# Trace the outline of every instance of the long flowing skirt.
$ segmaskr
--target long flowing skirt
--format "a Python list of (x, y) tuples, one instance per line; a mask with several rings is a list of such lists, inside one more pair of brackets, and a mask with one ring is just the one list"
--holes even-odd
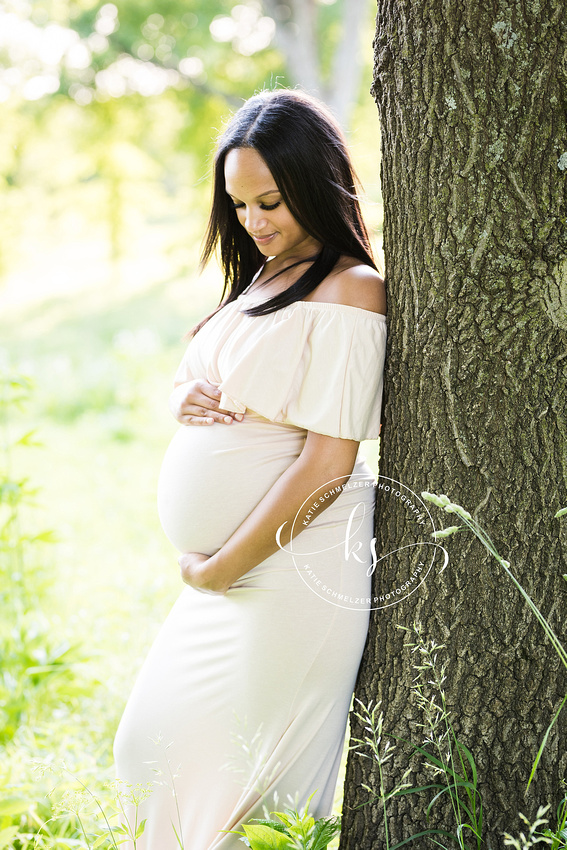
[(141, 804), (137, 819), (147, 818), (144, 834), (137, 842), (137, 850), (178, 850), (181, 839), (184, 850), (234, 850), (242, 846), (237, 836), (223, 832), (290, 802), (302, 807), (313, 792), (312, 813), (320, 817), (331, 812), (351, 698), (367, 632), (370, 601), (371, 540), (373, 533), (374, 477), (362, 458), (355, 467), (350, 486), (291, 543), (294, 554), (281, 550), (240, 578), (224, 596), (207, 594), (185, 587), (158, 635), (143, 666), (123, 716), (114, 745), (118, 777), (131, 784), (154, 782), (151, 795)]

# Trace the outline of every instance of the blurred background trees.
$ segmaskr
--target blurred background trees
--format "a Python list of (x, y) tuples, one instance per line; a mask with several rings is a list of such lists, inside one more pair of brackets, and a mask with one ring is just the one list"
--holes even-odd
[[(104, 222), (112, 258), (123, 256), (133, 237), (128, 223), (137, 224), (142, 209), (147, 218), (172, 217), (176, 198), (185, 206), (175, 214), (196, 212), (201, 230), (203, 209), (209, 198), (202, 181), (214, 139), (227, 114), (258, 89), (280, 85), (299, 85), (326, 99), (346, 128), (362, 95), (367, 109), (372, 110), (369, 96), (372, 26), (372, 0), (272, 0), (235, 3), (226, 1), (121, 0), (115, 4), (78, 0), (6, 0), (0, 4), (0, 176), (3, 201), (0, 217), (0, 274), (13, 270), (29, 252), (40, 252), (56, 243), (85, 240), (85, 251), (92, 250), (96, 229)], [(144, 193), (150, 183), (158, 192)], [(370, 111), (375, 130), (377, 117)]]
[(32, 773), (32, 761), (64, 762), (91, 788), (104, 796), (103, 781), (112, 778), (112, 737), (140, 662), (180, 589), (176, 553), (161, 532), (154, 502), (160, 462), (177, 425), (166, 409), (172, 378), (184, 350), (183, 334), (218, 302), (222, 283), (214, 264), (198, 277), (197, 267), (210, 193), (208, 177), (213, 142), (229, 114), (258, 89), (301, 84), (328, 102), (347, 129), (352, 152), (368, 196), (365, 212), (379, 248), (382, 213), (379, 185), (378, 116), (370, 95), (374, 0), (244, 0), (238, 3), (219, 0), (0, 0), (0, 579), (0, 848), (83, 847), (76, 819), (60, 816), (49, 822), (68, 783), (46, 797), (58, 780)]

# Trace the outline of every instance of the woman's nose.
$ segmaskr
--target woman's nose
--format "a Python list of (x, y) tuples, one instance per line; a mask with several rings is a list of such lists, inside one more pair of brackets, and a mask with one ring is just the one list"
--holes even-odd
[(245, 222), (245, 226), (248, 231), (255, 234), (261, 232), (262, 228), (266, 222), (266, 218), (265, 214), (260, 208), (248, 207), (246, 211)]

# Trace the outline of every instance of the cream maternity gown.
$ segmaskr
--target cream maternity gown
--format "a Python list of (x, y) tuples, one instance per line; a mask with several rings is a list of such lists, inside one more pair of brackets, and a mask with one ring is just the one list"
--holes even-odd
[[(324, 513), (315, 501), (306, 503), (295, 523), (305, 529), (293, 542), (239, 578), (225, 594), (207, 594), (185, 586), (162, 628), (142, 668), (117, 733), (115, 748), (118, 777), (132, 784), (155, 781), (151, 796), (140, 806), (139, 819), (147, 818), (144, 835), (137, 843), (138, 850), (179, 850), (174, 828), (182, 837), (185, 850), (235, 850), (243, 846), (236, 835), (222, 833), (292, 800), (301, 807), (315, 790), (311, 808), (316, 817), (331, 811), (351, 697), (368, 626), (375, 477), (360, 454), (348, 486)], [(300, 301), (267, 316), (249, 317), (240, 310), (261, 300), (253, 290), (219, 310), (190, 342), (174, 379), (179, 382), (203, 377), (221, 385), (221, 407), (246, 414), (241, 422), (203, 426), (180, 425), (166, 453), (158, 483), (158, 509), (165, 532), (179, 552), (215, 553), (302, 451), (307, 431), (356, 440), (378, 437), (386, 331), (385, 317), (353, 306)]]

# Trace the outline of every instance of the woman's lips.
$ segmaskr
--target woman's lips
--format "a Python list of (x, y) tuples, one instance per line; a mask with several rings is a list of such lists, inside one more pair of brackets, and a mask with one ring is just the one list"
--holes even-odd
[(259, 236), (252, 234), (250, 234), (254, 241), (260, 245), (264, 245), (271, 241), (277, 233), (273, 233), (265, 236)]

